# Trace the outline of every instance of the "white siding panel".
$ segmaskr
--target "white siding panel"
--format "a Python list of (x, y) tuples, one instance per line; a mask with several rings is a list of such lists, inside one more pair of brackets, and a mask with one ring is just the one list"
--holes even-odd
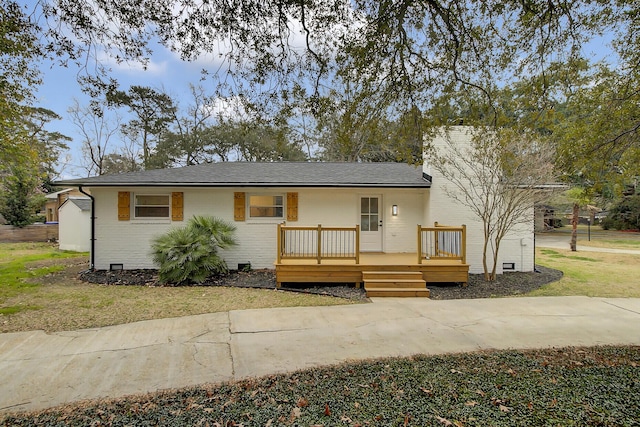
[(90, 211), (83, 211), (72, 202), (68, 201), (61, 206), (58, 213), (59, 217), (59, 249), (82, 252), (88, 252), (90, 249)]
[(359, 205), (358, 193), (354, 190), (336, 189), (297, 189), (299, 196), (299, 216), (298, 221), (289, 223), (289, 225), (310, 226), (321, 224), (324, 226), (354, 226), (359, 223), (359, 213), (358, 209)]
[[(383, 196), (384, 212), (385, 217), (384, 240), (384, 246), (385, 252), (391, 253), (406, 252), (417, 252), (417, 224), (423, 225), (424, 213), (424, 200), (428, 194), (428, 190), (387, 190)], [(392, 205), (398, 205), (398, 215), (394, 217), (392, 214)]]

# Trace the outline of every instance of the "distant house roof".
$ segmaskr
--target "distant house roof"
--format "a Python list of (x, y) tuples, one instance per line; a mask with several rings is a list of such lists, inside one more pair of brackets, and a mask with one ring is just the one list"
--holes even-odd
[(47, 199), (57, 199), (58, 195), (62, 194), (67, 193), (73, 190), (72, 188), (66, 188), (68, 189), (63, 189), (63, 190), (52, 193), (46, 194), (45, 197)]
[(222, 162), (188, 166), (179, 168), (151, 170), (60, 181), (55, 185), (98, 187), (154, 186), (197, 187), (375, 187), (400, 188), (429, 188), (431, 184), (431, 177), (423, 173), (421, 167), (400, 163), (292, 162), (255, 163), (251, 162)]

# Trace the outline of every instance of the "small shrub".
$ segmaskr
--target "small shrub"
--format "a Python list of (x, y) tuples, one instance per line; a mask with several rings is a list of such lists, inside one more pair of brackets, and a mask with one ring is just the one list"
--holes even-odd
[(163, 283), (183, 284), (192, 283), (201, 283), (211, 275), (228, 273), (228, 268), (225, 261), (219, 256), (218, 251), (236, 244), (233, 235), (235, 231), (235, 227), (219, 219), (208, 216), (194, 216), (185, 227), (173, 229), (165, 234), (154, 239), (152, 243), (152, 254), (154, 263), (159, 266), (159, 280)]

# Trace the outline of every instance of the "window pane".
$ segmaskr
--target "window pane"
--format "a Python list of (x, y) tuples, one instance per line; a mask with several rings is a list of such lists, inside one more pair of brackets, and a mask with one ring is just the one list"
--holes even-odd
[(366, 197), (362, 197), (361, 200), (361, 212), (362, 214), (369, 213), (369, 198)]
[(156, 207), (140, 206), (136, 206), (135, 211), (135, 217), (158, 218), (165, 218), (169, 217), (169, 207)]
[(372, 215), (374, 214), (370, 215), (370, 230), (368, 231), (378, 231), (378, 215)]
[(169, 195), (136, 195), (136, 205), (164, 205), (169, 206)]
[(370, 231), (369, 228), (369, 216), (367, 215), (361, 215), (361, 231)]
[(370, 213), (378, 213), (378, 199), (377, 197), (373, 197), (369, 199), (370, 201)]
[(266, 207), (250, 206), (250, 217), (268, 217), (273, 218), (282, 217), (283, 207)]
[(250, 206), (283, 206), (283, 196), (250, 196)]

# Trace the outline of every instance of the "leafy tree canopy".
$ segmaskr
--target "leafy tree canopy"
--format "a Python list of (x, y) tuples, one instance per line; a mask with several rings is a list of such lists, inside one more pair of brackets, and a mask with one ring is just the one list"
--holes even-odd
[(81, 2), (73, 0), (48, 0), (43, 3), (44, 12), (49, 21), (49, 49), (66, 49), (74, 59), (93, 49), (104, 49), (120, 60), (147, 60), (156, 41), (180, 53), (184, 59), (194, 59), (207, 52), (220, 59), (218, 74), (228, 73), (233, 79), (220, 78), (220, 89), (237, 91), (241, 77), (249, 87), (239, 88), (248, 94), (257, 89), (261, 92), (277, 92), (286, 97), (301, 89), (308, 92), (309, 98), (318, 101), (328, 83), (337, 76), (354, 75), (377, 86), (380, 96), (392, 95), (397, 100), (411, 99), (413, 103), (426, 102), (426, 97), (465, 87), (477, 88), (490, 98), (492, 89), (516, 76), (540, 74), (551, 62), (579, 56), (584, 43), (604, 31), (614, 32), (615, 39), (626, 42), (613, 44), (621, 57), (630, 64), (639, 53), (625, 41), (637, 45), (639, 38), (632, 24), (639, 18), (635, 0), (602, 1), (598, 0), (503, 0), (490, 2), (478, 0), (402, 0), (325, 0), (310, 2), (287, 0), (264, 1), (252, 0), (137, 0)]
[(30, 146), (23, 124), (23, 117), (25, 110), (34, 99), (34, 89), (40, 82), (40, 76), (37, 68), (32, 65), (42, 53), (37, 38), (38, 28), (27, 18), (18, 4), (13, 1), (0, 3), (0, 163), (7, 162), (17, 157), (25, 158), (35, 158), (37, 154)]

